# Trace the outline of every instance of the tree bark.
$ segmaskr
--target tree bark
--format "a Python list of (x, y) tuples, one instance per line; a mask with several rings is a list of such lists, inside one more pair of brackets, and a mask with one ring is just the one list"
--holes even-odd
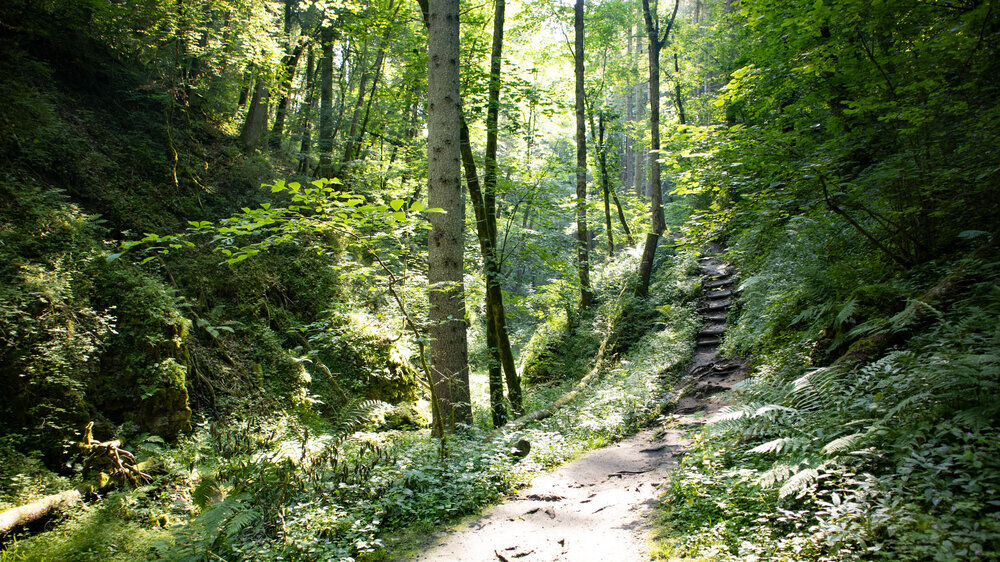
[(306, 81), (305, 88), (306, 92), (302, 110), (302, 133), (300, 149), (299, 166), (299, 172), (305, 174), (309, 168), (312, 140), (312, 129), (311, 116), (314, 103), (315, 91), (315, 58), (313, 48), (309, 47), (307, 55)]
[(598, 151), (599, 163), (601, 170), (601, 178), (607, 235), (608, 241), (608, 253), (609, 257), (614, 255), (615, 248), (609, 198), (609, 183), (605, 141), (605, 129), (604, 114), (602, 110), (598, 117)]
[(269, 136), (268, 143), (271, 148), (279, 148), (284, 134), (284, 127), (290, 103), (290, 99), (291, 87), (300, 57), (306, 44), (299, 44), (290, 55), (286, 56), (283, 62), (283, 76), (279, 88), (281, 95), (276, 110), (275, 120)]
[(459, 23), (459, 0), (428, 0), (428, 202), (430, 207), (444, 209), (443, 213), (432, 213), (429, 217), (432, 228), (428, 238), (428, 263), (431, 370), (439, 420), (446, 431), (453, 431), (457, 423), (470, 423), (471, 419), (463, 279), (463, 241), (464, 217), (460, 175)]
[(625, 217), (621, 203), (615, 189), (611, 188), (611, 194), (617, 210), (617, 214), (623, 228), (624, 233), (625, 233), (628, 246), (632, 247), (635, 243), (631, 230)]
[(269, 96), (270, 92), (266, 80), (258, 79), (240, 137), (240, 145), (244, 151), (249, 151), (256, 147), (267, 124), (268, 104)]
[(333, 92), (333, 51), (334, 31), (332, 27), (328, 26), (321, 31), (322, 47), (322, 53), (320, 63), (320, 119), (318, 140), (319, 162), (316, 172), (316, 176), (325, 177), (331, 176), (330, 164), (333, 145), (333, 108), (332, 104)]
[(682, 125), (686, 125), (686, 119), (681, 92), (680, 75), (678, 56), (677, 53), (674, 53), (675, 83), (675, 102), (678, 110), (679, 122)]
[(507, 396), (513, 412), (518, 415), (523, 411), (520, 381), (516, 368), (507, 330), (505, 311), (500, 281), (501, 270), (496, 221), (497, 163), (499, 106), (505, 13), (505, 0), (496, 0), (491, 58), (490, 82), (488, 89), (488, 107), (486, 125), (487, 131), (485, 161), (483, 204), (490, 249), (490, 256), (484, 255), (486, 271), (488, 320), (494, 324), (498, 356), (504, 373), (507, 386)]
[(644, 297), (647, 293), (656, 247), (659, 238), (665, 230), (665, 222), (662, 204), (662, 189), (660, 183), (660, 171), (659, 162), (660, 142), (659, 125), (660, 77), (659, 54), (668, 39), (679, 8), (679, 0), (675, 0), (673, 14), (661, 39), (660, 28), (655, 2), (651, 10), (649, 0), (642, 0), (643, 13), (648, 39), (650, 124), (651, 134), (649, 157), (650, 174), (649, 180), (650, 203), (652, 219), (652, 231), (647, 237), (639, 273), (639, 283), (635, 294)]
[(587, 179), (584, 67), (584, 0), (576, 0), (574, 8), (574, 22), (575, 36), (574, 53), (576, 132), (577, 150), (576, 183), (577, 252), (578, 256), (578, 271), (581, 287), (581, 296), (580, 305), (581, 309), (590, 308), (593, 298), (589, 276), (589, 242), (586, 211)]
[(0, 513), (0, 538), (14, 530), (38, 521), (54, 512), (61, 507), (68, 506), (80, 500), (83, 496), (79, 491), (74, 489), (45, 497), (26, 505), (17, 507)]

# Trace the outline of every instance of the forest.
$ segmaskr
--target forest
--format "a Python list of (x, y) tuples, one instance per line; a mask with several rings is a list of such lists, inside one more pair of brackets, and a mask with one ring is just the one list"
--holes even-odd
[(646, 487), (650, 496), (634, 514), (638, 555), (607, 538), (603, 546), (629, 560), (1000, 560), (1000, 1), (986, 0), (4, 0), (0, 7), (0, 560), (612, 560), (562, 538), (554, 555), (531, 546), (530, 530), (481, 556), (433, 551), (497, 503), (534, 501), (524, 517), (556, 518), (567, 498), (525, 491), (576, 459), (630, 447), (637, 434), (660, 440), (635, 452), (663, 465), (600, 475), (609, 490)]

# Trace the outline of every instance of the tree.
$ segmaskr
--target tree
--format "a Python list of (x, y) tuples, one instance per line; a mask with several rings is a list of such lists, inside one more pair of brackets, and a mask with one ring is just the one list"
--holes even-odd
[(587, 186), (587, 167), (586, 144), (584, 65), (584, 0), (576, 0), (574, 7), (574, 28), (575, 32), (574, 53), (575, 99), (577, 156), (576, 171), (576, 203), (578, 271), (581, 287), (580, 308), (585, 309), (591, 306), (593, 297), (589, 277), (589, 240), (587, 228), (586, 204)]
[(662, 189), (660, 183), (660, 133), (659, 129), (660, 73), (659, 59), (661, 50), (668, 40), (678, 12), (679, 0), (675, 0), (675, 7), (661, 38), (660, 33), (660, 24), (655, 0), (651, 9), (649, 0), (642, 0), (643, 16), (648, 38), (650, 124), (651, 141), (649, 153), (649, 164), (650, 168), (649, 181), (650, 203), (652, 219), (651, 232), (647, 236), (639, 273), (639, 281), (636, 292), (640, 297), (647, 294), (656, 248), (659, 238), (665, 230), (665, 222), (662, 204)]
[(433, 388), (437, 405), (435, 412), (447, 430), (454, 430), (455, 424), (471, 422), (468, 372), (465, 309), (463, 290), (463, 248), (464, 214), (460, 175), (459, 21), (459, 0), (429, 0), (427, 16), (428, 32), (428, 204), (445, 211), (431, 217), (432, 228), (428, 240), (429, 320), (431, 367), (434, 378)]
[[(491, 398), (500, 398), (502, 403), (502, 382), (494, 383), (499, 378), (501, 366), (506, 378), (508, 396), (513, 412), (518, 415), (523, 410), (519, 377), (517, 373), (506, 325), (506, 316), (500, 284), (500, 258), (498, 254), (496, 217), (497, 161), (499, 106), (505, 13), (505, 0), (496, 0), (491, 58), (490, 80), (488, 90), (487, 131), (484, 178), (483, 210), (488, 244), (483, 249), (486, 289), (487, 331), (487, 344), (499, 365), (490, 364)], [(494, 423), (498, 421), (499, 410), (494, 406)], [(499, 387), (495, 395), (494, 386)]]
[(318, 138), (319, 163), (317, 169), (317, 176), (329, 176), (334, 129), (333, 122), (333, 56), (335, 36), (335, 30), (332, 22), (326, 21), (321, 31), (320, 87), (320, 118)]
[(270, 88), (264, 77), (258, 77), (254, 91), (240, 136), (240, 145), (245, 150), (252, 150), (258, 143), (267, 124), (268, 106), (270, 94)]

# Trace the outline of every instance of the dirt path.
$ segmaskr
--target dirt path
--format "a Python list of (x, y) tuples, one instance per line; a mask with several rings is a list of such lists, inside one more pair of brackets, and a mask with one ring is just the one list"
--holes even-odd
[(685, 433), (700, 424), (724, 404), (718, 394), (733, 387), (744, 375), (743, 364), (732, 361), (716, 361), (717, 349), (724, 329), (732, 282), (726, 265), (713, 258), (701, 258), (701, 266), (707, 277), (699, 309), (705, 321), (698, 337), (697, 350), (683, 378), (672, 420), (666, 428), (647, 429), (618, 443), (593, 451), (570, 463), (535, 479), (532, 486), (453, 531), (439, 533), (432, 536), (430, 549), (414, 557), (414, 561), (442, 560), (522, 562), (575, 561), (648, 561), (648, 534), (652, 512), (665, 477), (686, 449)]

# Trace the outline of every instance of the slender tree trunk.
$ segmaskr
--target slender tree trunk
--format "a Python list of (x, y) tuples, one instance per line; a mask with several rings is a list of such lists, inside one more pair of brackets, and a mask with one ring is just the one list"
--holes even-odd
[(508, 400), (515, 415), (523, 413), (520, 379), (517, 372), (507, 330), (505, 310), (500, 282), (501, 269), (496, 222), (497, 159), (499, 109), (499, 98), (501, 86), (501, 71), (505, 17), (505, 0), (496, 0), (495, 5), (493, 39), (492, 43), (490, 81), (488, 89), (487, 134), (486, 145), (484, 186), (485, 190), (483, 199), (486, 223), (491, 251), (488, 259), (485, 255), (489, 318), (495, 326), (496, 344), (498, 348), (498, 356), (506, 379)]
[(312, 130), (311, 115), (314, 103), (315, 91), (315, 59), (314, 52), (311, 46), (308, 48), (305, 90), (305, 98), (303, 106), (302, 125), (302, 134), (300, 152), (299, 172), (305, 174), (309, 168), (312, 140)]
[[(634, 172), (633, 166), (634, 166), (632, 151), (633, 141), (627, 132), (631, 129), (634, 116), (633, 105), (634, 101), (632, 88), (626, 88), (625, 96), (626, 119), (627, 123), (626, 132), (623, 136), (622, 151), (622, 159), (623, 165), (619, 183), (622, 185), (632, 185)], [(630, 25), (628, 29), (627, 48), (627, 60), (631, 61), (633, 48), (633, 32)]]
[(321, 31), (322, 45), (322, 54), (320, 62), (320, 118), (318, 142), (319, 160), (316, 175), (322, 177), (328, 177), (332, 176), (330, 167), (333, 144), (333, 51), (334, 31), (332, 27), (328, 26)]
[(581, 286), (581, 308), (585, 309), (591, 306), (593, 298), (589, 276), (589, 241), (587, 229), (586, 203), (587, 189), (586, 133), (585, 114), (584, 65), (584, 0), (576, 0), (574, 10), (575, 47), (574, 51), (575, 97), (577, 155), (576, 178), (576, 199), (578, 270)]
[(456, 423), (471, 423), (463, 278), (463, 241), (464, 217), (460, 173), (459, 25), (459, 0), (428, 0), (428, 203), (445, 211), (429, 215), (432, 229), (428, 237), (428, 262), (430, 338), (433, 385), (439, 421), (446, 431), (454, 430)]
[(675, 0), (673, 14), (661, 40), (660, 29), (655, 3), (652, 11), (648, 0), (642, 0), (643, 12), (648, 38), (650, 123), (651, 133), (651, 144), (649, 154), (650, 176), (649, 184), (652, 220), (652, 232), (648, 233), (639, 272), (639, 281), (636, 291), (636, 295), (643, 296), (647, 294), (658, 239), (665, 230), (665, 221), (663, 212), (659, 162), (660, 154), (659, 115), (660, 85), (659, 53), (669, 37), (679, 6), (679, 0)]
[[(371, 67), (364, 70), (361, 77), (357, 99), (352, 116), (350, 131), (347, 140), (341, 165), (345, 167), (357, 157), (361, 140), (367, 127), (368, 111), (366, 111), (363, 124), (359, 122), (362, 109), (365, 105), (366, 95), (369, 99), (367, 106), (370, 112), (371, 102), (375, 96), (382, 65), (393, 27), (391, 25), (387, 25), (380, 40), (379, 46), (375, 61)], [(373, 81), (370, 92), (366, 92), (367, 84), (369, 80)], [(390, 0), (388, 9), (393, 10), (394, 0)], [(400, 9), (397, 5), (393, 20)], [(360, 124), (361, 130), (358, 130)]]
[(678, 111), (680, 125), (686, 125), (686, 120), (681, 92), (680, 75), (678, 56), (675, 52), (674, 55), (675, 81), (675, 101)]
[[(634, 187), (636, 195), (640, 197), (648, 197), (646, 167), (648, 159), (648, 154), (643, 153), (642, 149), (645, 145), (645, 139), (641, 127), (635, 136), (635, 143), (633, 152), (634, 160)], [(635, 122), (641, 121), (646, 115), (646, 99), (648, 92), (648, 82), (639, 81), (635, 85), (635, 95), (636, 101)], [(636, 52), (640, 59), (646, 52), (641, 41), (637, 37)]]
[(486, 292), (485, 304), (487, 349), (489, 353), (488, 368), (488, 379), (493, 427), (500, 427), (507, 423), (507, 412), (503, 400), (503, 379), (501, 353), (497, 331), (497, 323), (494, 318), (495, 310), (493, 287), (496, 283), (492, 276), (494, 271), (490, 264), (496, 263), (493, 240), (490, 232), (482, 190), (471, 145), (469, 129), (463, 116), (461, 123), (461, 155), (466, 181), (476, 220), (477, 236), (483, 257)]
[(609, 195), (609, 183), (607, 161), (605, 143), (605, 126), (604, 115), (603, 111), (598, 114), (598, 147), (597, 145), (599, 163), (601, 170), (601, 178), (606, 226), (608, 242), (608, 253), (609, 257), (614, 255), (615, 248), (613, 232), (613, 226), (611, 218)]
[(256, 147), (267, 124), (269, 89), (266, 82), (262, 79), (258, 79), (240, 137), (240, 143), (243, 150), (248, 151)]
[(281, 95), (279, 102), (276, 109), (275, 121), (269, 136), (268, 143), (271, 148), (279, 148), (284, 134), (284, 129), (286, 118), (290, 103), (292, 82), (294, 78), (299, 60), (305, 45), (301, 44), (295, 48), (291, 54), (285, 57), (282, 81), (279, 87)]
[(621, 203), (615, 189), (611, 188), (611, 194), (617, 210), (618, 217), (622, 225), (624, 233), (625, 233), (628, 246), (632, 247), (635, 243), (631, 230), (625, 217)]

